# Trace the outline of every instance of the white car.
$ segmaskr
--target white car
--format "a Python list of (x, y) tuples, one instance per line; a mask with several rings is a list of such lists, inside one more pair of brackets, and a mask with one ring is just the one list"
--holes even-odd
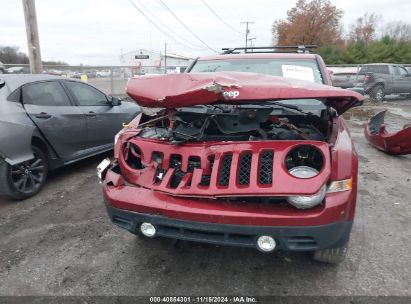
[(27, 67), (18, 66), (14, 66), (7, 69), (7, 71), (8, 74), (25, 74), (30, 73), (30, 69)]
[(111, 71), (107, 70), (100, 70), (102, 71), (97, 71), (96, 74), (97, 77), (109, 77), (111, 75)]

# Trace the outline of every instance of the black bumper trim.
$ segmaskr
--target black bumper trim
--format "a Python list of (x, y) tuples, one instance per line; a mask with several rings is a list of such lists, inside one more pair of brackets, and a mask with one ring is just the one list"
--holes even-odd
[(257, 248), (256, 243), (257, 237), (261, 235), (268, 235), (274, 237), (277, 243), (276, 249), (291, 251), (312, 251), (321, 249), (342, 247), (348, 241), (352, 226), (352, 222), (346, 221), (342, 221), (330, 224), (318, 226), (289, 226), (285, 227), (273, 226), (256, 226), (223, 224), (203, 222), (198, 222), (175, 219), (151, 214), (144, 214), (116, 208), (112, 207), (106, 202), (107, 211), (112, 222), (118, 226), (125, 229), (134, 234), (140, 234), (139, 225), (143, 222), (147, 222), (156, 226), (157, 232), (157, 236), (190, 241), (209, 243), (214, 244)]

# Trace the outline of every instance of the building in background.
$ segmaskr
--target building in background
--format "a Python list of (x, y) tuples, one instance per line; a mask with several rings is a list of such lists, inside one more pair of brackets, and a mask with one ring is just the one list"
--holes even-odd
[(167, 53), (165, 57), (163, 53), (149, 50), (145, 49), (139, 49), (134, 51), (128, 52), (120, 55), (119, 59), (121, 65), (126, 66), (130, 66), (133, 70), (133, 74), (160, 74), (165, 72), (165, 63), (166, 67), (167, 73), (178, 73), (182, 72), (186, 69), (193, 59), (188, 57), (171, 53)]

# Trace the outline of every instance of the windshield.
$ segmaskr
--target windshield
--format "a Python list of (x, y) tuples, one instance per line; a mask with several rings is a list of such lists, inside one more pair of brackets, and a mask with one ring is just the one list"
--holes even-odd
[(389, 69), (388, 65), (366, 65), (362, 67), (359, 72), (360, 75), (364, 75), (368, 73), (374, 73), (389, 74)]
[(321, 84), (324, 84), (321, 72), (315, 60), (299, 59), (229, 59), (227, 60), (221, 59), (219, 60), (200, 60), (195, 63), (190, 72), (218, 72), (223, 71), (246, 72), (250, 72), (297, 79), (309, 81)]

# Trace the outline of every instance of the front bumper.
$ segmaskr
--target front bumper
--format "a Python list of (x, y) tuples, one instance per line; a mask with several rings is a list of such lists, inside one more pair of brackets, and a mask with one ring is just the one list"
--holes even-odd
[(153, 224), (156, 228), (157, 236), (176, 239), (214, 244), (258, 248), (256, 243), (258, 236), (265, 235), (273, 237), (277, 244), (276, 249), (288, 251), (312, 251), (321, 249), (341, 247), (348, 241), (352, 225), (352, 222), (344, 221), (326, 225), (316, 226), (292, 227), (282, 227), (235, 225), (211, 223), (181, 220), (150, 214), (144, 214), (115, 208), (106, 203), (106, 207), (110, 218), (114, 224), (131, 232), (138, 235), (141, 223), (146, 222)]
[(139, 233), (140, 223), (147, 222), (156, 226), (157, 236), (216, 244), (257, 248), (256, 239), (262, 235), (272, 236), (277, 244), (276, 248), (288, 251), (311, 251), (328, 248), (341, 247), (347, 242), (351, 229), (355, 205), (355, 192), (349, 191), (327, 194), (324, 205), (304, 210), (299, 210), (287, 204), (267, 203), (241, 203), (231, 202), (215, 199), (197, 199), (171, 196), (161, 192), (130, 185), (123, 178), (118, 172), (108, 169), (105, 173), (103, 179), (103, 192), (108, 213), (113, 223), (135, 234)]

